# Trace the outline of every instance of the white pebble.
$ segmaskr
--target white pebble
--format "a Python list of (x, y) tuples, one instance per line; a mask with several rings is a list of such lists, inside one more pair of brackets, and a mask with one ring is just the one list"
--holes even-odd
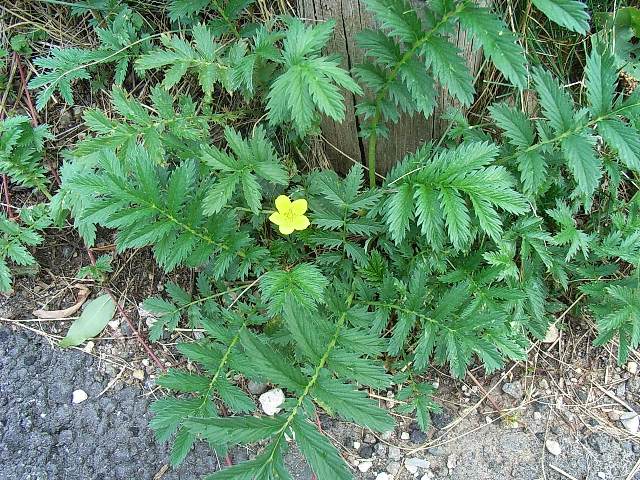
[(140, 369), (135, 369), (132, 373), (133, 378), (137, 379), (138, 380), (143, 381), (145, 377), (144, 371)]
[(358, 443), (357, 441), (353, 443), (353, 448), (357, 450), (360, 449), (361, 445), (359, 441)]
[(548, 329), (544, 339), (543, 338), (543, 343), (553, 343), (557, 340), (559, 336), (559, 332), (555, 324), (551, 324)]
[(278, 388), (267, 391), (259, 397), (259, 401), (261, 405), (263, 411), (268, 415), (272, 416), (276, 414), (282, 410), (278, 407), (284, 402), (285, 398), (283, 391)]
[(363, 473), (367, 472), (372, 466), (374, 464), (370, 461), (363, 461), (365, 462), (361, 462), (358, 466), (358, 469)]
[(426, 460), (419, 458), (407, 458), (404, 463), (405, 467), (409, 472), (413, 474), (417, 473), (418, 469), (420, 468), (425, 470), (430, 468), (430, 462)]
[(620, 417), (620, 421), (626, 430), (633, 435), (639, 434), (638, 433), (640, 425), (640, 417), (634, 412), (624, 412)]
[(408, 432), (402, 432), (401, 435), (401, 439), (404, 440), (409, 440), (410, 438), (410, 436)]
[(547, 449), (552, 455), (556, 456), (560, 455), (561, 451), (561, 449), (560, 445), (557, 441), (549, 439), (545, 442), (545, 445)]
[(388, 431), (386, 431), (381, 434), (380, 438), (385, 441), (388, 441), (392, 439), (393, 432), (390, 430)]
[(538, 421), (542, 419), (542, 415), (541, 413), (536, 411), (536, 412), (533, 413), (533, 416), (534, 420)]
[(381, 472), (376, 476), (375, 480), (391, 480), (391, 477), (385, 472)]
[(398, 460), (401, 458), (402, 454), (400, 448), (393, 445), (389, 447), (389, 458), (393, 459), (394, 460)]
[(638, 363), (633, 361), (629, 362), (628, 361), (627, 368), (628, 372), (633, 375), (634, 375), (637, 373), (638, 367)]
[(78, 404), (83, 402), (88, 399), (88, 395), (87, 394), (84, 390), (79, 389), (72, 392), (72, 403), (74, 404)]

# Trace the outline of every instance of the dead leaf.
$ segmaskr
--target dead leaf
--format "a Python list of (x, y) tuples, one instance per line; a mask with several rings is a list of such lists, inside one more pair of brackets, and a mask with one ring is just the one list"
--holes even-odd
[(32, 312), (36, 317), (44, 319), (60, 319), (69, 317), (78, 311), (88, 298), (90, 292), (88, 288), (82, 285), (77, 285), (76, 287), (79, 291), (77, 298), (77, 302), (72, 306), (62, 310), (35, 310)]

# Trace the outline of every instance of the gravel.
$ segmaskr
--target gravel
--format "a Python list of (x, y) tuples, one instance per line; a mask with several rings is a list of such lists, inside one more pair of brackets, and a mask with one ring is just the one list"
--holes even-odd
[[(116, 384), (103, 395), (98, 396), (108, 385), (110, 379), (99, 372), (94, 357), (75, 350), (62, 351), (52, 348), (42, 337), (29, 333), (11, 331), (0, 325), (0, 479), (6, 480), (152, 480), (156, 474), (168, 465), (168, 446), (156, 443), (148, 426), (150, 415), (148, 408), (150, 401), (141, 388)], [(218, 462), (206, 445), (200, 444), (179, 469), (167, 469), (161, 480), (197, 480), (216, 470)], [(87, 394), (87, 400), (73, 404), (74, 393), (81, 390)]]

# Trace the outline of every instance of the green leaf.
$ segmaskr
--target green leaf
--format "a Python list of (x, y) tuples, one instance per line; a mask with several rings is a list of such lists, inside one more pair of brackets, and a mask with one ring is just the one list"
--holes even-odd
[(349, 480), (353, 478), (344, 460), (327, 438), (323, 435), (306, 419), (296, 416), (292, 424), (292, 428), (296, 436), (296, 442), (311, 467), (317, 478), (343, 480)]
[(520, 89), (524, 89), (527, 84), (527, 74), (523, 60), (526, 56), (518, 42), (517, 38), (502, 20), (487, 9), (467, 4), (458, 15), (462, 25), (471, 32), (481, 45), (485, 53), (505, 76), (509, 80)]
[(67, 347), (79, 345), (86, 340), (94, 337), (102, 331), (113, 317), (116, 307), (115, 303), (109, 294), (105, 294), (87, 303), (79, 318), (73, 322), (67, 334), (59, 343), (59, 347)]
[(173, 467), (175, 467), (181, 464), (193, 446), (197, 437), (186, 428), (182, 427), (176, 436), (170, 455), (170, 462)]
[(211, 378), (201, 375), (193, 374), (175, 369), (170, 369), (168, 372), (158, 378), (157, 383), (163, 387), (185, 393), (207, 393), (211, 387)]
[(255, 335), (245, 331), (241, 333), (241, 341), (246, 350), (246, 354), (255, 361), (255, 365), (256, 373), (278, 384), (295, 391), (302, 391), (307, 384), (307, 378), (294, 366), (281, 355), (268, 346)]
[(562, 140), (561, 144), (563, 153), (567, 161), (569, 167), (578, 184), (578, 190), (582, 193), (588, 196), (592, 195), (599, 185), (602, 174), (602, 164), (600, 159), (594, 155), (595, 138), (583, 135), (572, 134)]
[(382, 432), (390, 430), (394, 427), (395, 423), (386, 411), (378, 407), (376, 402), (369, 398), (366, 392), (352, 388), (352, 386), (330, 378), (320, 378), (318, 382), (312, 390), (313, 396), (324, 406), (336, 412), (346, 420), (355, 422), (373, 430)]
[(572, 129), (575, 123), (573, 119), (574, 112), (573, 101), (568, 92), (561, 87), (558, 81), (548, 72), (541, 69), (535, 69), (533, 76), (534, 80), (544, 115), (549, 121), (556, 134), (560, 134)]
[(614, 58), (608, 50), (599, 46), (596, 44), (592, 49), (587, 59), (585, 70), (587, 98), (590, 104), (590, 111), (594, 117), (602, 116), (607, 114), (612, 110), (618, 76)]
[(203, 436), (206, 439), (214, 439), (217, 443), (222, 441), (226, 443), (235, 444), (246, 444), (261, 441), (269, 438), (278, 432), (284, 425), (287, 417), (281, 416), (266, 416), (258, 417), (245, 416), (241, 417), (207, 418), (193, 418), (189, 419), (184, 423), (192, 434)]
[(618, 119), (612, 118), (598, 122), (598, 132), (609, 146), (616, 151), (620, 160), (630, 169), (640, 172), (640, 138), (637, 131), (634, 128)]
[(300, 263), (288, 271), (278, 270), (271, 271), (264, 275), (260, 283), (261, 292), (268, 304), (268, 310), (269, 316), (273, 317), (282, 312), (287, 303), (291, 303), (308, 310), (315, 310), (317, 304), (323, 303), (324, 290), (328, 284), (327, 280), (318, 268), (314, 264)]
[(558, 24), (571, 30), (584, 35), (589, 29), (589, 21), (590, 17), (588, 13), (586, 4), (578, 0), (533, 0), (533, 4), (546, 15), (549, 19)]

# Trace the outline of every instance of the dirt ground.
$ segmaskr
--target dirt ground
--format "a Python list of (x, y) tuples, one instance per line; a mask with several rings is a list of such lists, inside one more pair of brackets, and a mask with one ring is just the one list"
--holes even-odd
[[(465, 382), (452, 380), (444, 371), (433, 370), (430, 380), (438, 383), (437, 399), (444, 407), (444, 412), (433, 416), (433, 426), (427, 434), (420, 432), (411, 418), (398, 418), (398, 428), (389, 434), (375, 435), (356, 426), (323, 415), (322, 428), (340, 448), (356, 477), (363, 480), (496, 479), (640, 479), (640, 438), (634, 429), (619, 420), (627, 412), (640, 412), (640, 377), (636, 374), (638, 357), (635, 351), (630, 365), (616, 367), (613, 351), (592, 348), (593, 330), (588, 320), (567, 319), (556, 341), (534, 345), (528, 362), (510, 365), (506, 371), (489, 376), (475, 369)], [(150, 362), (125, 321), (117, 317), (91, 346), (62, 351), (54, 345), (67, 329), (71, 321), (40, 321), (30, 313), (35, 308), (56, 308), (73, 304), (73, 277), (60, 273), (73, 271), (86, 260), (73, 243), (61, 241), (48, 252), (37, 252), (45, 267), (37, 276), (20, 278), (13, 295), (0, 297), (0, 480), (197, 480), (221, 467), (220, 459), (204, 444), (198, 445), (179, 469), (168, 468), (168, 445), (157, 445), (149, 428), (149, 403), (164, 394), (154, 383), (159, 370)], [(135, 319), (135, 298), (157, 288), (160, 280), (142, 268), (144, 256), (123, 261), (115, 278), (128, 279), (115, 290), (120, 297), (128, 299), (127, 308)], [(295, 479), (306, 480), (313, 478), (303, 459), (293, 448), (287, 460)], [(181, 359), (172, 355), (173, 335), (152, 346), (165, 364), (176, 365)], [(254, 456), (260, 448), (239, 448), (231, 455), (234, 462)], [(83, 390), (88, 398), (80, 404), (72, 403), (73, 390)], [(394, 392), (376, 392), (382, 404), (392, 404)], [(136, 328), (145, 329), (144, 322), (137, 321)]]

